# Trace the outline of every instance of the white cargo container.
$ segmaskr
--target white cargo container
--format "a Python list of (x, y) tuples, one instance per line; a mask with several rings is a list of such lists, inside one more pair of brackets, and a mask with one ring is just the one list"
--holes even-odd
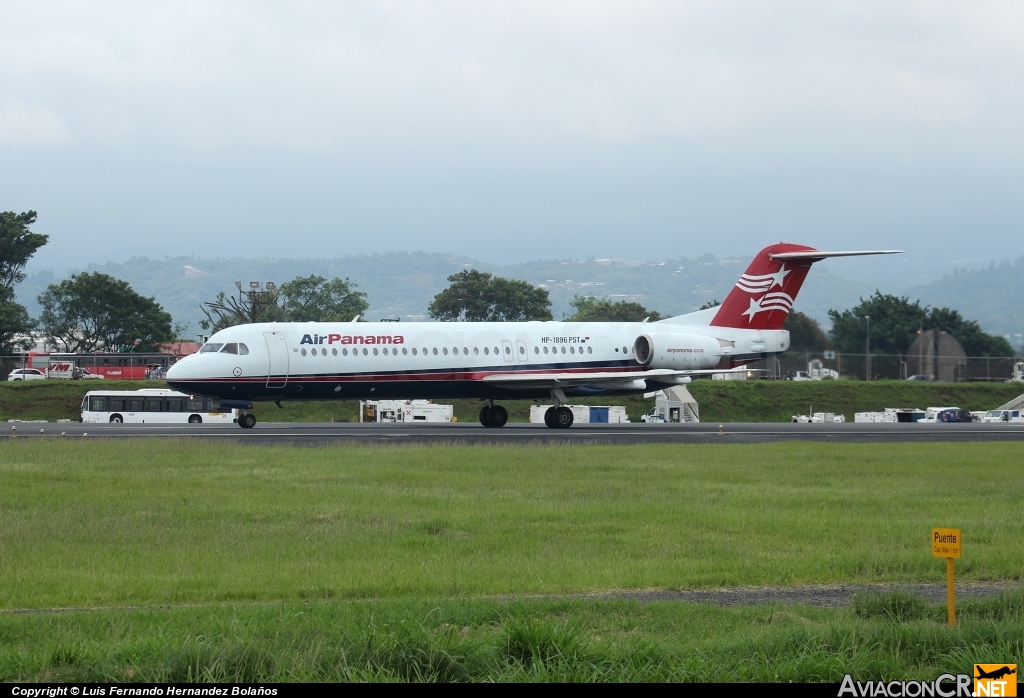
[(445, 404), (436, 404), (426, 400), (382, 400), (378, 401), (360, 401), (360, 422), (399, 423), (415, 423), (422, 422), (445, 423), (454, 421), (453, 416), (453, 406)]
[[(564, 405), (573, 411), (574, 423), (630, 423), (624, 406), (598, 406), (576, 405)], [(553, 405), (541, 404), (531, 405), (530, 414), (530, 422), (543, 424), (545, 412)]]

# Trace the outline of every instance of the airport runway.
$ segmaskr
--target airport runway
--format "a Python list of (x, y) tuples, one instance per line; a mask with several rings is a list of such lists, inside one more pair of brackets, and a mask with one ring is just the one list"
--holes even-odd
[(154, 437), (185, 437), (242, 443), (307, 445), (347, 443), (442, 443), (465, 444), (514, 443), (547, 444), (572, 443), (629, 444), (652, 443), (682, 444), (701, 443), (756, 443), (790, 441), (811, 441), (845, 443), (956, 442), (1024, 441), (1024, 425), (976, 424), (855, 424), (723, 423), (720, 436), (718, 423), (680, 424), (578, 424), (567, 430), (549, 429), (543, 425), (511, 423), (500, 429), (490, 429), (470, 423), (441, 424), (279, 423), (259, 423), (253, 430), (244, 430), (235, 425), (177, 425), (49, 423), (13, 422), (0, 432), (0, 436), (10, 439), (13, 426), (19, 439), (60, 438), (62, 431), (70, 439), (100, 439)]

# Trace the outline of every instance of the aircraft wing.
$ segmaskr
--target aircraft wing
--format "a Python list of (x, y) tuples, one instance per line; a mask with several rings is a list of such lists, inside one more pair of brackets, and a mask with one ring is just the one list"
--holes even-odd
[(651, 379), (661, 382), (683, 384), (689, 382), (692, 376), (735, 372), (747, 369), (716, 369), (694, 370), (653, 369), (651, 370), (592, 372), (551, 372), (537, 373), (515, 372), (490, 374), (481, 379), (485, 382), (511, 389), (531, 389), (539, 387), (547, 387), (553, 389), (581, 386), (633, 389), (641, 390), (645, 388), (644, 381)]

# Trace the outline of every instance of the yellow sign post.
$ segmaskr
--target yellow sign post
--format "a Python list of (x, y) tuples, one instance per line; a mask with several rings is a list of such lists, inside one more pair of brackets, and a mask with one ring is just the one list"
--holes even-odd
[(955, 597), (955, 559), (960, 558), (962, 554), (962, 535), (960, 529), (944, 528), (932, 528), (931, 544), (933, 557), (946, 558), (947, 562), (947, 612), (949, 625), (954, 626), (956, 622)]

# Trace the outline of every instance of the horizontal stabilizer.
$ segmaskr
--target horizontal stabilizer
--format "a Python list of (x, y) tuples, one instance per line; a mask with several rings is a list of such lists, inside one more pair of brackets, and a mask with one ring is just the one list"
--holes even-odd
[(906, 250), (879, 250), (857, 251), (822, 251), (814, 250), (812, 251), (803, 251), (774, 253), (769, 256), (774, 260), (791, 261), (801, 260), (799, 261), (815, 262), (826, 258), (891, 254), (897, 254), (906, 252)]

